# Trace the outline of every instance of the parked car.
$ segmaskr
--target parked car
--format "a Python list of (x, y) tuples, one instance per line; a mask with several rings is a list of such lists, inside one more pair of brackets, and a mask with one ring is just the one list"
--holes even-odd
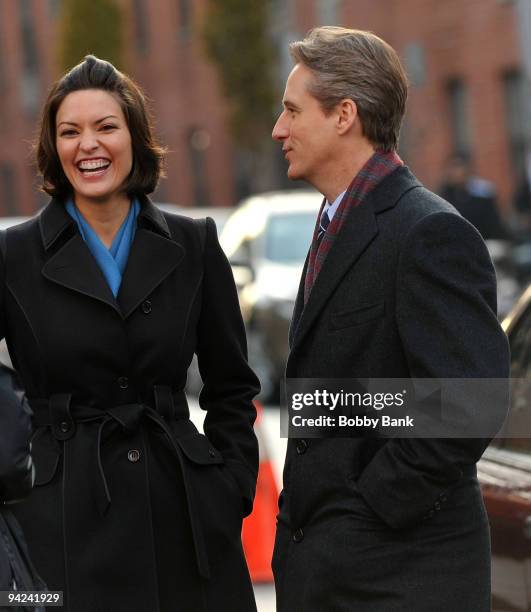
[(197, 206), (189, 207), (168, 203), (161, 203), (155, 202), (158, 208), (165, 212), (187, 216), (193, 218), (200, 218), (211, 217), (216, 224), (218, 234), (220, 233), (225, 223), (234, 210), (233, 207), (212, 206), (204, 207)]
[(501, 434), (491, 443), (478, 464), (478, 473), (491, 527), (492, 553), (492, 611), (497, 612), (508, 611), (521, 612), (531, 610), (531, 285), (502, 324), (509, 337), (511, 349), (511, 368), (512, 384), (511, 410)]
[(288, 351), (288, 331), (303, 265), (311, 241), (317, 213), (323, 196), (314, 191), (297, 191), (271, 192), (253, 196), (245, 200), (227, 221), (220, 237), (221, 244), (231, 263), (239, 294), (241, 308), (247, 330), (250, 362), (260, 379), (262, 386), (261, 398), (267, 400), (278, 399), (280, 381), (283, 377)]

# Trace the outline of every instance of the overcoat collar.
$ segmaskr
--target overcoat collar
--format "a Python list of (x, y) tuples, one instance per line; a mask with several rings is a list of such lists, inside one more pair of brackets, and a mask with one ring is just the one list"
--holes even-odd
[(47, 260), (42, 269), (42, 274), (51, 281), (95, 299), (107, 303), (125, 319), (178, 265), (185, 254), (183, 246), (172, 240), (170, 231), (164, 215), (146, 196), (140, 199), (142, 207), (138, 217), (136, 232), (118, 295), (115, 299), (100, 269), (78, 231), (74, 221), (66, 211), (62, 202), (55, 199), (41, 212), (39, 219), (40, 231), (44, 249), (48, 251), (64, 236), (66, 241)]
[(318, 277), (315, 281), (306, 306), (304, 306), (304, 275), (306, 271), (308, 259), (305, 264), (294, 308), (293, 318), (290, 330), (290, 341), (292, 353), (309, 331), (335, 289), (346, 273), (368, 247), (378, 233), (377, 214), (394, 207), (406, 192), (421, 185), (406, 166), (401, 166), (381, 181), (367, 196), (361, 205), (350, 210), (342, 228), (324, 262)]

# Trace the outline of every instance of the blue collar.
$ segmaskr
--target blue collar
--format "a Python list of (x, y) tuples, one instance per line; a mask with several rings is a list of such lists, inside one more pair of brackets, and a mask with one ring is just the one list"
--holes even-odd
[(71, 199), (66, 202), (66, 210), (77, 223), (80, 233), (103, 273), (115, 298), (119, 290), (133, 240), (135, 235), (136, 225), (136, 220), (140, 211), (140, 205), (137, 199), (132, 200), (129, 212), (118, 231), (109, 250), (103, 243), (96, 233), (83, 216)]

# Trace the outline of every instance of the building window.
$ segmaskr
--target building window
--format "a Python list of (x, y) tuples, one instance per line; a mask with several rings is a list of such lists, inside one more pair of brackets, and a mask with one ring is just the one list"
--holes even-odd
[(507, 127), (511, 162), (516, 176), (520, 176), (524, 172), (529, 130), (526, 127), (525, 96), (525, 82), (523, 74), (518, 71), (511, 71), (503, 74), (503, 88), (504, 92), (506, 124)]
[(178, 17), (179, 21), (178, 28), (179, 37), (184, 40), (189, 40), (192, 30), (192, 3), (188, 0), (178, 0)]
[(59, 8), (60, 0), (48, 0), (48, 11), (51, 18), (54, 19), (57, 17), (58, 12)]
[(315, 10), (316, 20), (319, 25), (339, 25), (340, 19), (339, 15), (342, 2), (342, 0), (315, 0)]
[(38, 55), (33, 18), (32, 9), (30, 0), (19, 0), (18, 5), (19, 9), (20, 29), (22, 48), (22, 54), (23, 72), (21, 76), (21, 96), (23, 108), (29, 113), (34, 114), (37, 110), (39, 106), (40, 91)]
[(138, 54), (142, 56), (146, 55), (149, 47), (148, 26), (148, 20), (145, 0), (133, 0), (134, 27), (135, 37), (135, 43)]
[(187, 146), (193, 184), (194, 206), (210, 206), (210, 197), (208, 187), (208, 179), (205, 161), (205, 154), (210, 145), (211, 138), (209, 132), (204, 129), (196, 128), (191, 128), (188, 133)]
[(470, 126), (468, 118), (468, 97), (466, 87), (461, 79), (451, 79), (447, 85), (447, 93), (449, 108), (450, 125), (452, 137), (452, 150), (453, 154), (468, 156), (471, 154), (471, 145)]
[(412, 42), (405, 46), (403, 55), (406, 69), (411, 85), (415, 87), (420, 87), (424, 85), (426, 80), (426, 71), (424, 47), (420, 43)]
[(16, 190), (16, 179), (13, 167), (8, 162), (2, 161), (0, 164), (0, 213), (7, 216), (16, 216), (19, 212), (17, 195)]
[(19, 0), (21, 36), (23, 51), (23, 67), (26, 72), (38, 73), (38, 57), (33, 20), (31, 5), (30, 0)]

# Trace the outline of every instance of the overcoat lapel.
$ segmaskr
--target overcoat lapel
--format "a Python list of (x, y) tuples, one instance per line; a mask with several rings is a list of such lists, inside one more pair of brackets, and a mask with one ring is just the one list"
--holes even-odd
[(304, 307), (304, 297), (305, 279), (310, 257), (310, 250), (309, 248), (303, 268), (299, 285), (299, 287), (294, 306), (294, 308), (289, 330), (289, 347), (292, 348), (294, 338), (298, 325), (302, 311)]
[[(370, 199), (371, 193), (362, 205), (351, 209), (342, 228), (325, 260), (311, 291), (307, 303), (304, 307), (294, 333), (292, 350), (293, 352), (309, 330), (320, 313), (331, 295), (346, 273), (370, 244), (378, 232), (374, 211)], [(302, 303), (304, 290), (304, 282), (302, 282), (297, 299), (297, 303)]]
[(290, 331), (290, 342), (291, 350), (288, 363), (293, 353), (309, 331), (335, 289), (349, 269), (369, 246), (378, 233), (377, 214), (395, 206), (401, 197), (410, 190), (422, 187), (406, 166), (402, 166), (386, 177), (371, 191), (360, 205), (351, 209), (325, 260), (308, 298), (308, 303), (304, 307), (304, 280), (308, 263), (308, 257), (304, 268), (294, 309), (294, 313)]
[(47, 260), (42, 269), (42, 274), (49, 280), (65, 287), (106, 303), (125, 318), (176, 268), (186, 253), (183, 247), (172, 240), (170, 231), (162, 213), (145, 196), (142, 200), (142, 208), (138, 218), (138, 225), (118, 295), (115, 299), (101, 270), (78, 231), (72, 231), (75, 227), (75, 223), (66, 211), (63, 204), (57, 200), (53, 200), (41, 213), (40, 222), (41, 236), (45, 250), (51, 249), (60, 237), (69, 229), (72, 233), (65, 243)]
[(42, 274), (49, 280), (65, 287), (106, 303), (119, 312), (119, 308), (103, 274), (80, 234), (76, 233), (43, 265)]
[(184, 256), (185, 250), (181, 245), (164, 236), (158, 234), (144, 228), (138, 227), (136, 233), (117, 298), (124, 318), (127, 318), (140, 303), (176, 268)]

